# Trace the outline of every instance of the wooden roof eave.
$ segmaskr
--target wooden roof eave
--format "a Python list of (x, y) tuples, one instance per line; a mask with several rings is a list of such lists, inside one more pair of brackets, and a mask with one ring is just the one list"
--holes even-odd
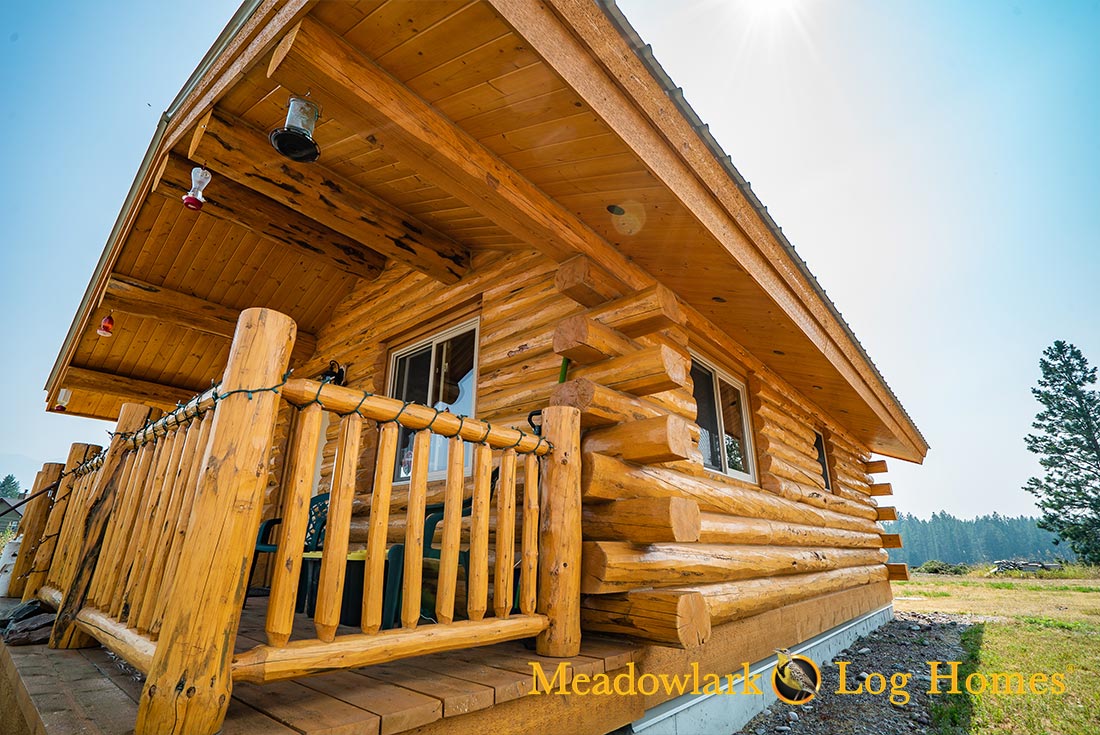
[(152, 188), (163, 156), (174, 146), (216, 99), (237, 80), (242, 72), (273, 46), (281, 30), (300, 19), (318, 0), (244, 0), (162, 116), (125, 199), (44, 387), (47, 393), (47, 405), (55, 405), (64, 372), (76, 351), (80, 336), (88, 329), (93, 314), (104, 295), (111, 272), (142, 203)]
[[(651, 55), (646, 47), (612, 0), (603, 0), (597, 4), (575, 0), (550, 0), (542, 5), (514, 0), (488, 0), (502, 17), (542, 57), (643, 160), (653, 173), (682, 197), (691, 188), (702, 190), (700, 201), (714, 211), (715, 199), (727, 223), (730, 217), (755, 247), (731, 253), (796, 323), (817, 325), (819, 334), (807, 334), (897, 438), (897, 445), (875, 451), (920, 463), (928, 450), (926, 441), (834, 305), (724, 153)], [(706, 226), (706, 215), (698, 208), (694, 213)]]

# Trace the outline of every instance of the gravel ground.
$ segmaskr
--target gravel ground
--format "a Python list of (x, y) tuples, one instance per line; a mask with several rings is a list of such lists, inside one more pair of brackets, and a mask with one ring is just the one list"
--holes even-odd
[[(964, 654), (959, 637), (970, 625), (991, 619), (980, 616), (952, 615), (937, 613), (897, 612), (895, 619), (854, 643), (830, 661), (818, 661), (823, 680), (819, 693), (810, 704), (796, 707), (778, 701), (739, 730), (742, 735), (771, 735), (777, 733), (792, 735), (904, 735), (928, 733), (932, 732), (927, 661), (959, 661)], [(861, 694), (838, 695), (839, 668), (835, 661), (851, 661), (846, 671), (847, 689), (858, 689), (862, 675), (878, 672), (886, 677), (886, 691), (881, 695)], [(898, 707), (890, 702), (890, 676), (896, 673), (911, 673), (906, 688), (911, 700)]]

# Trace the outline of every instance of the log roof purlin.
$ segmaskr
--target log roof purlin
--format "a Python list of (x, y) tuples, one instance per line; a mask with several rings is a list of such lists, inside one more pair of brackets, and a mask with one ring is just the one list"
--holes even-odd
[[(179, 97), (152, 145), (148, 168), (140, 175), (46, 386), (51, 407), (71, 370), (121, 377), (178, 390), (203, 390), (224, 364), (229, 341), (215, 329), (197, 330), (183, 320), (118, 312), (115, 338), (97, 339), (95, 329), (113, 304), (106, 298), (112, 279), (128, 278), (230, 310), (263, 305), (292, 315), (303, 333), (315, 335), (359, 282), (396, 258), (441, 280), (460, 278), (476, 253), (538, 248), (557, 261), (583, 252), (636, 288), (658, 280), (876, 452), (920, 462), (928, 445), (832, 303), (697, 118), (682, 102), (617, 9), (581, 0), (479, 0), (445, 3), (363, 0), (353, 3), (257, 3)], [(268, 146), (265, 133), (282, 123), (289, 93), (309, 94), (323, 106), (315, 136), (324, 152), (305, 178)], [(271, 203), (268, 214), (292, 210), (310, 220), (307, 241), (325, 238), (329, 253), (294, 246), (292, 233), (274, 232), (226, 202), (218, 212), (218, 186), (246, 187)], [(167, 173), (188, 164), (209, 164), (211, 205), (198, 214), (183, 207)], [(69, 412), (113, 418), (124, 397), (92, 388), (75, 389)], [(240, 133), (231, 152), (216, 155), (221, 140), (207, 134), (226, 126)], [(352, 221), (356, 206), (371, 212), (370, 223)]]

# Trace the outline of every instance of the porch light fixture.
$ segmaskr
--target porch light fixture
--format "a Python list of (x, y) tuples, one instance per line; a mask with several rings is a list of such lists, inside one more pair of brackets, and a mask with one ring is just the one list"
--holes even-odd
[(212, 180), (212, 174), (204, 167), (194, 167), (191, 173), (192, 188), (181, 198), (186, 208), (197, 211), (201, 209), (205, 201), (203, 196), (203, 192), (206, 187)]
[(272, 145), (279, 153), (293, 161), (306, 163), (316, 161), (320, 155), (319, 147), (312, 137), (320, 112), (320, 107), (313, 101), (304, 97), (292, 96), (289, 100), (285, 126), (271, 132), (269, 138)]
[(56, 411), (63, 412), (67, 410), (67, 406), (71, 398), (71, 390), (69, 389), (63, 388), (59, 390), (54, 410)]
[(101, 322), (100, 326), (96, 332), (98, 336), (109, 338), (113, 336), (114, 321), (112, 316), (109, 313)]

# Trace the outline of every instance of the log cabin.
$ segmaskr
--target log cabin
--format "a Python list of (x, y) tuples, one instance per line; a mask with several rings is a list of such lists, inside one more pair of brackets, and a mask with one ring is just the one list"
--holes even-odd
[[(56, 487), (26, 512), (20, 571), (8, 595), (57, 609), (49, 649), (82, 649), (88, 672), (100, 672), (99, 645), (141, 673), (142, 683), (121, 684), (120, 709), (139, 734), (241, 732), (499, 732), (731, 731), (764, 706), (764, 697), (711, 697), (657, 690), (600, 697), (599, 707), (562, 688), (598, 674), (728, 674), (766, 665), (780, 646), (824, 656), (891, 616), (890, 581), (908, 574), (885, 555), (901, 539), (883, 533), (886, 457), (921, 463), (928, 444), (821, 286), (612, 0), (246, 1), (162, 118), (46, 383), (47, 409), (118, 422), (107, 447), (78, 444), (40, 473), (36, 488)], [(10, 648), (3, 667), (19, 692), (20, 649)], [(529, 663), (562, 673), (543, 694)], [(304, 546), (317, 508), (324, 543)], [(36, 717), (32, 690), (19, 701), (29, 722)]]

